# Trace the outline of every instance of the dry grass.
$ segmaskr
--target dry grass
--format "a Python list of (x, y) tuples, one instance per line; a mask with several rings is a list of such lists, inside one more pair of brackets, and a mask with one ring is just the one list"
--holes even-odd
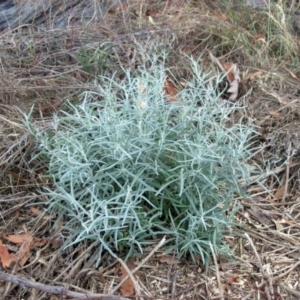
[[(235, 232), (228, 235), (225, 241), (232, 253), (232, 257), (215, 257), (206, 275), (201, 264), (195, 264), (189, 259), (178, 261), (172, 256), (164, 257), (162, 248), (151, 254), (153, 248), (147, 249), (145, 255), (151, 253), (149, 260), (142, 265), (139, 273), (131, 274), (135, 279), (136, 290), (140, 290), (143, 299), (300, 299), (299, 277), (300, 171), (300, 114), (299, 81), (300, 72), (299, 53), (299, 36), (293, 34), (293, 20), (284, 4), (260, 11), (238, 5), (233, 1), (130, 1), (128, 6), (114, 6), (102, 22), (62, 30), (28, 31), (18, 30), (1, 33), (0, 38), (1, 65), (0, 78), (0, 195), (1, 235), (15, 235), (30, 231), (34, 236), (48, 242), (42, 247), (32, 247), (26, 264), (21, 267), (16, 264), (6, 271), (21, 275), (44, 284), (65, 286), (72, 291), (111, 294), (120, 280), (118, 262), (106, 254), (96, 269), (97, 255), (97, 244), (87, 244), (75, 245), (64, 252), (61, 248), (66, 233), (61, 230), (61, 221), (46, 216), (35, 219), (38, 213), (33, 208), (43, 211), (43, 200), (39, 195), (39, 188), (49, 184), (43, 176), (46, 166), (35, 166), (30, 160), (34, 145), (23, 125), (19, 110), (28, 111), (35, 103), (34, 116), (37, 122), (47, 124), (47, 118), (62, 107), (67, 99), (76, 102), (83, 91), (95, 89), (99, 73), (109, 76), (118, 71), (120, 64), (134, 70), (143, 60), (143, 51), (148, 51), (153, 39), (158, 41), (162, 48), (169, 47), (170, 55), (168, 63), (172, 72), (171, 76), (176, 83), (189, 76), (186, 67), (186, 54), (197, 58), (202, 53), (201, 62), (205, 70), (217, 71), (204, 49), (209, 50), (222, 61), (237, 63), (243, 79), (250, 73), (262, 72), (256, 79), (241, 83), (239, 102), (245, 105), (244, 118), (254, 118), (262, 137), (256, 142), (261, 148), (248, 163), (257, 164), (262, 170), (262, 185), (252, 185), (247, 188), (251, 198), (240, 202), (243, 208), (237, 216)], [(15, 284), (6, 284), (0, 281), (0, 291), (5, 299), (50, 299), (50, 294), (31, 288), (25, 289)], [(20, 246), (2, 240), (11, 253), (17, 253)], [(134, 266), (143, 260), (143, 256), (135, 258)], [(255, 41), (259, 34), (264, 34), (264, 40)]]

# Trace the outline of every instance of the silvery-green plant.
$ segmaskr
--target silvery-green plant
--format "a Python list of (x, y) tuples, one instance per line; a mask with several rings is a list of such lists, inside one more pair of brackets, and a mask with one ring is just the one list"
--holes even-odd
[(202, 72), (198, 62), (191, 60), (192, 77), (178, 94), (176, 103), (169, 103), (164, 92), (166, 70), (163, 57), (151, 57), (151, 68), (141, 67), (133, 73), (123, 68), (123, 79), (99, 77), (98, 93), (87, 91), (82, 96), (82, 103), (75, 105), (69, 104), (65, 110), (53, 118), (52, 126), (43, 130), (31, 124), (28, 115), (26, 121), (37, 142), (37, 149), (35, 158), (46, 164), (53, 181), (53, 188), (45, 193), (49, 198), (47, 210), (64, 219), (64, 225), (70, 233), (66, 246), (86, 240), (98, 240), (102, 249), (114, 254), (118, 251), (126, 251), (129, 257), (134, 251), (143, 251), (143, 247), (155, 242), (162, 234), (167, 236), (166, 251), (175, 251), (180, 255), (188, 254), (201, 256), (203, 262), (208, 263), (211, 242), (216, 252), (220, 251), (222, 244), (222, 234), (230, 229), (233, 214), (228, 213), (228, 208), (242, 192), (238, 184), (239, 179), (247, 179), (250, 171), (246, 161), (252, 150), (250, 140), (255, 132), (251, 125), (240, 122), (231, 125), (228, 118), (239, 107), (227, 103), (216, 90), (216, 84), (223, 78), (210, 76)]

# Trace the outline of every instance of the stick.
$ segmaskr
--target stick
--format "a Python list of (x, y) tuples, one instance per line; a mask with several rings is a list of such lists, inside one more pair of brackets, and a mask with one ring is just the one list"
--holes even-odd
[(61, 286), (52, 286), (35, 282), (26, 278), (22, 276), (9, 274), (4, 272), (0, 272), (0, 280), (3, 280), (7, 282), (11, 282), (16, 284), (24, 288), (26, 287), (33, 288), (46, 292), (53, 294), (59, 295), (63, 295), (69, 297), (71, 297), (77, 299), (81, 298), (82, 299), (89, 299), (110, 300), (130, 300), (130, 299), (119, 296), (100, 294), (96, 294), (86, 293), (86, 294), (75, 292), (70, 291)]
[[(286, 166), (282, 167), (279, 167), (269, 171), (261, 173), (262, 174), (251, 176), (249, 179), (249, 181), (255, 182), (253, 181), (260, 179), (264, 179), (272, 175), (278, 174), (279, 173), (285, 170), (286, 170)], [(297, 163), (290, 164), (289, 167), (290, 168), (300, 165), (298, 161)], [(244, 179), (240, 179), (238, 180), (239, 184), (245, 184), (245, 180)]]
[(133, 284), (135, 289), (136, 295), (138, 298), (141, 297), (141, 292), (139, 286), (132, 273), (131, 272), (131, 271), (127, 266), (124, 261), (118, 258), (119, 263), (121, 264), (129, 276)]
[(291, 141), (289, 144), (288, 151), (288, 155), (286, 171), (286, 176), (285, 187), (283, 196), (281, 200), (282, 203), (286, 203), (285, 202), (288, 192), (288, 188), (290, 172), (291, 158)]
[(219, 288), (220, 299), (223, 300), (225, 300), (224, 295), (223, 287), (221, 281), (219, 270), (218, 264), (215, 252), (214, 251), (213, 245), (212, 245), (210, 241), (210, 246), (214, 262), (216, 270), (216, 275)]
[[(163, 238), (155, 247), (142, 261), (135, 269), (130, 272), (133, 274), (139, 270), (152, 256), (165, 242), (166, 238), (165, 235)], [(129, 277), (129, 275), (127, 275), (113, 290), (111, 293), (114, 294), (122, 285)]]

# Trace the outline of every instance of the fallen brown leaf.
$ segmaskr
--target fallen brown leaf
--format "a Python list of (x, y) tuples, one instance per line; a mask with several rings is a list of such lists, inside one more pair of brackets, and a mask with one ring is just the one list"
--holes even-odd
[(43, 247), (48, 241), (45, 239), (33, 238), (32, 245), (32, 247)]
[(3, 238), (11, 242), (12, 243), (17, 244), (21, 244), (30, 239), (31, 238), (31, 234), (28, 232), (23, 234), (17, 235), (9, 235), (5, 236), (4, 234)]
[(231, 82), (233, 81), (235, 77), (233, 71), (232, 71), (234, 67), (234, 64), (233, 63), (221, 62), (220, 63), (226, 72), (228, 72), (227, 77), (227, 79)]
[(292, 78), (297, 79), (299, 79), (297, 75), (290, 70), (286, 68), (285, 68), (290, 74)]
[(48, 241), (44, 239), (34, 238), (32, 237), (30, 232), (28, 232), (23, 234), (17, 235), (11, 235), (3, 236), (3, 239), (4, 238), (12, 243), (17, 244), (21, 244), (21, 245), (17, 253), (13, 254), (10, 254), (10, 258), (11, 262), (14, 261), (18, 261), (18, 265), (22, 267), (24, 266), (27, 261), (30, 257), (30, 251), (32, 247), (39, 247), (44, 246), (47, 242)]
[(5, 247), (0, 239), (0, 260), (2, 264), (3, 268), (9, 268), (10, 265), (13, 260), (6, 247), (6, 245)]
[(38, 209), (34, 207), (30, 207), (30, 211), (34, 214), (33, 215), (37, 216), (41, 214), (42, 212)]
[[(134, 286), (132, 281), (129, 277), (122, 285), (120, 288), (121, 295), (127, 297), (133, 296), (135, 293)], [(121, 282), (128, 274), (126, 270), (125, 270), (123, 266), (120, 266), (121, 273), (120, 280)]]
[(263, 73), (262, 71), (258, 71), (256, 72), (247, 74), (243, 79), (243, 83), (247, 83), (248, 82), (253, 81), (260, 77)]
[[(44, 213), (40, 210), (34, 207), (30, 207), (30, 211), (31, 211), (33, 215), (38, 216)], [(53, 215), (52, 217), (48, 215), (43, 215), (42, 219), (47, 220), (53, 219), (54, 217)]]
[(14, 260), (18, 262), (18, 266), (23, 267), (27, 261), (30, 257), (30, 255), (29, 251), (30, 251), (33, 239), (32, 235), (31, 237), (30, 235), (22, 244), (20, 247), (19, 251), (16, 254), (10, 255), (14, 257)]
[(167, 78), (165, 81), (164, 87), (164, 91), (166, 95), (167, 99), (168, 102), (173, 103), (177, 102), (177, 97), (178, 91), (175, 85), (171, 79)]
[(255, 36), (254, 35), (253, 40), (254, 42), (263, 41), (265, 41), (265, 35), (263, 34), (259, 34)]
[[(125, 296), (129, 297), (135, 295), (135, 290), (134, 285), (130, 277), (122, 284), (121, 288), (120, 286), (120, 291), (123, 296)], [(122, 281), (128, 274), (126, 270), (123, 265), (120, 264), (119, 267), (118, 267), (121, 272), (120, 281)], [(127, 263), (127, 267), (130, 271), (134, 269), (135, 269), (135, 267), (134, 258), (132, 257), (128, 259)], [(135, 274), (138, 275), (138, 273)]]
[(285, 191), (285, 184), (282, 184), (278, 189), (275, 194), (275, 198), (277, 199), (282, 197), (284, 195)]

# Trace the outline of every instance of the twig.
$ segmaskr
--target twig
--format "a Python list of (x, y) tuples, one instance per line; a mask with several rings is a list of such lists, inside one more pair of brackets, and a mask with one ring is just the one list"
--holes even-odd
[(18, 124), (20, 123), (17, 123), (8, 119), (1, 115), (0, 116), (0, 120), (1, 118), (3, 122), (4, 121), (10, 124), (15, 127), (19, 128), (24, 129), (24, 126), (23, 125), (19, 125), (22, 124), (22, 123)]
[[(67, 267), (53, 280), (54, 282), (61, 278), (64, 274), (68, 272), (68, 276), (67, 274), (66, 278), (71, 278), (71, 275), (72, 277), (77, 270), (78, 272), (79, 266), (85, 258), (86, 255), (91, 251), (93, 247), (94, 247), (99, 243), (96, 241), (93, 243), (82, 253)], [(71, 268), (72, 268), (70, 271), (68, 270)], [(75, 263), (75, 267), (74, 265)]]
[(214, 262), (216, 270), (216, 275), (217, 279), (220, 292), (220, 298), (221, 300), (225, 300), (224, 296), (223, 285), (222, 287), (221, 281), (218, 265), (217, 259), (212, 245), (210, 241), (210, 246)]
[(248, 240), (251, 246), (251, 247), (253, 250), (260, 268), (262, 275), (263, 278), (264, 276), (264, 272), (262, 263), (259, 255), (257, 251), (255, 246), (254, 245), (252, 240), (249, 236), (248, 233), (245, 233), (245, 236)]
[[(259, 265), (260, 270), (262, 275), (262, 280), (260, 286), (263, 286), (264, 284), (265, 279), (267, 278), (264, 271), (261, 259), (252, 240), (249, 236), (248, 233), (245, 233), (245, 235), (249, 242), (253, 250)], [(271, 300), (271, 297), (268, 289), (266, 288), (265, 287), (265, 292), (268, 300)], [(259, 289), (259, 285), (257, 288)]]
[[(300, 243), (289, 235), (279, 231), (275, 230), (268, 229), (268, 235), (266, 235), (260, 232), (252, 230), (249, 228), (247, 228), (247, 232), (248, 232), (253, 236), (257, 238), (263, 239), (265, 241), (270, 241), (268, 242), (277, 244), (277, 242), (270, 236), (274, 235), (279, 237), (287, 241), (297, 247), (300, 247)], [(282, 241), (281, 244), (282, 245), (290, 247), (290, 244), (284, 244)]]
[[(133, 274), (139, 270), (153, 255), (165, 242), (166, 238), (165, 235), (163, 238), (155, 247), (142, 261), (135, 269), (130, 272)], [(129, 277), (129, 273), (126, 277), (124, 277), (122, 281), (113, 289), (111, 293), (113, 294), (116, 293), (116, 292)]]
[(118, 258), (119, 263), (121, 264), (129, 276), (134, 286), (136, 294), (137, 297), (141, 297), (141, 292), (139, 286), (132, 273), (130, 269), (129, 269), (124, 261)]
[(249, 294), (242, 298), (240, 299), (243, 300), (247, 300), (254, 294), (255, 290), (252, 290)]
[(293, 289), (289, 287), (282, 283), (279, 284), (279, 285), (288, 292), (294, 295), (295, 296), (299, 297), (298, 299), (300, 299), (300, 293), (300, 292)]
[(176, 271), (173, 278), (172, 284), (171, 299), (174, 300), (175, 298), (176, 290), (176, 286), (178, 274), (178, 271)]
[(293, 265), (290, 269), (283, 273), (273, 278), (273, 281), (275, 281), (279, 279), (284, 277), (294, 270), (294, 269), (300, 265), (300, 261), (299, 261)]
[[(206, 49), (206, 50), (209, 54), (210, 58), (212, 61), (212, 62), (216, 63), (221, 70), (222, 72), (226, 74), (226, 71), (220, 62), (212, 53), (209, 49)], [(229, 74), (230, 69), (228, 72)]]
[[(272, 175), (274, 175), (280, 173), (285, 170), (286, 170), (286, 166), (282, 167), (280, 167), (273, 169), (275, 170), (265, 172), (258, 175), (251, 176), (249, 179), (249, 181), (254, 181), (259, 179), (263, 179), (268, 177)], [(291, 168), (300, 165), (300, 163), (298, 162), (296, 163), (294, 163), (289, 166)], [(240, 179), (239, 181), (238, 179), (239, 184), (244, 184), (246, 183), (244, 179)]]
[(52, 286), (32, 281), (22, 276), (9, 274), (4, 272), (0, 272), (0, 280), (3, 280), (7, 282), (11, 282), (16, 284), (22, 287), (23, 288), (27, 287), (32, 288), (53, 294), (58, 295), (63, 295), (69, 297), (71, 297), (77, 299), (83, 298), (84, 299), (89, 299), (110, 300), (130, 300), (130, 299), (120, 296), (109, 295), (101, 294), (96, 294), (86, 293), (86, 294), (75, 292), (70, 291), (61, 286)]
[(282, 198), (281, 202), (284, 203), (287, 195), (288, 189), (289, 180), (289, 176), (291, 160), (291, 142), (289, 143), (288, 152), (288, 156), (286, 170), (286, 177), (284, 193)]

